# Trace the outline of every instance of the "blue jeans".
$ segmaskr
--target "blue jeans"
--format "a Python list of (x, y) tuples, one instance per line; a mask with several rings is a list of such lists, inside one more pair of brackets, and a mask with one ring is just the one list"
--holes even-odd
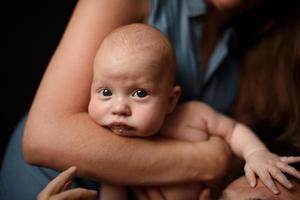
[[(28, 165), (23, 158), (22, 147), (22, 143), (23, 131), (26, 118), (25, 116), (19, 123), (14, 132), (6, 149), (1, 170), (0, 177), (0, 200), (35, 200), (38, 194), (48, 183), (51, 180), (59, 173), (51, 169)], [(73, 187), (81, 187), (99, 190), (99, 184), (93, 181), (86, 180), (80, 179), (76, 179), (73, 184)]]

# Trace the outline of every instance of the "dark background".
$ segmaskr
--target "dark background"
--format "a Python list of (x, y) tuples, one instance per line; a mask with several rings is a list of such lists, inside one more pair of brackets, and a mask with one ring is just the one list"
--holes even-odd
[(2, 159), (5, 147), (14, 128), (20, 118), (28, 111), (39, 83), (47, 65), (59, 41), (68, 21), (77, 0), (29, 1), (23, 1), (9, 0), (5, 4), (1, 3), (0, 8), (1, 15), (0, 24), (1, 41), (0, 46), (0, 72), (1, 76), (0, 80), (1, 94), (1, 109), (0, 138), (0, 162)]

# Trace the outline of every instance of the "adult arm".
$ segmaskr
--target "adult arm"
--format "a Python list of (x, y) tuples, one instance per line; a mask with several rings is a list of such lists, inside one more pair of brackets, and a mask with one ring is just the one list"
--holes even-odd
[[(130, 23), (141, 22), (145, 19), (149, 8), (149, 2), (145, 0), (80, 0), (77, 5), (61, 41), (48, 66), (30, 110), (25, 129), (23, 144), (24, 155), (27, 162), (31, 164), (50, 167), (61, 171), (71, 166), (78, 166), (78, 175), (96, 180), (101, 180), (123, 184), (159, 184), (192, 181), (209, 181), (222, 174), (222, 170), (218, 170), (218, 166), (225, 165), (228, 160), (229, 151), (226, 145), (219, 139), (213, 138), (205, 142), (192, 144), (185, 142), (162, 139), (147, 140), (136, 138), (128, 138), (116, 136), (92, 121), (88, 115), (87, 110), (90, 94), (90, 87), (92, 76), (92, 63), (97, 49), (103, 38), (111, 31), (117, 27)], [(218, 155), (227, 151), (227, 156), (218, 157)]]

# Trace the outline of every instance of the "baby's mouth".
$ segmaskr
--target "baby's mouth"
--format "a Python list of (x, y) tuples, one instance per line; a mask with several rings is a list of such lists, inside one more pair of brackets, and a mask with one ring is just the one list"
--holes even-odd
[(115, 133), (119, 135), (125, 136), (129, 136), (129, 133), (134, 130), (135, 130), (135, 128), (128, 125), (124, 123), (114, 122), (106, 126), (109, 128)]

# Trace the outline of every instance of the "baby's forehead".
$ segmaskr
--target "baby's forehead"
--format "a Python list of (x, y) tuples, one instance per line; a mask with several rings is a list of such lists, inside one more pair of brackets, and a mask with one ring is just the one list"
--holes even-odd
[[(168, 73), (171, 77), (175, 76), (175, 60), (172, 48), (170, 43), (166, 37), (160, 31), (155, 28), (148, 25), (142, 24), (132, 24), (117, 29), (108, 35), (104, 40), (101, 45), (96, 57), (100, 57), (105, 59), (106, 56), (112, 56), (116, 59), (128, 59), (128, 57), (134, 60), (144, 59), (147, 64), (156, 69), (150, 69), (154, 71), (158, 71), (163, 74)], [(143, 65), (146, 67), (148, 65)]]
[(153, 27), (147, 25), (139, 24), (131, 24), (133, 25), (128, 25), (117, 29), (107, 36), (104, 40), (102, 44), (102, 48), (107, 48), (111, 50), (119, 51), (135, 51), (156, 52), (157, 57), (161, 54), (170, 54), (172, 51), (171, 45), (167, 39), (160, 31)]

